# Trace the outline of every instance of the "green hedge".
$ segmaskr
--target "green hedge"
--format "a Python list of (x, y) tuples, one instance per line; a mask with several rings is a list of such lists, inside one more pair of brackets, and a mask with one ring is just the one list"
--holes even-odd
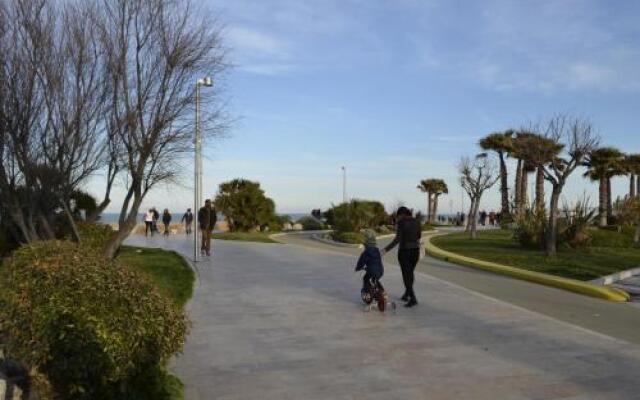
[(332, 236), (333, 240), (344, 243), (353, 244), (362, 244), (364, 240), (364, 234), (357, 232), (333, 232), (331, 236)]
[(301, 218), (296, 222), (300, 224), (301, 224), (303, 228), (303, 230), (308, 231), (322, 230), (326, 228), (325, 227), (323, 223), (317, 219), (313, 217), (309, 216)]
[(153, 284), (142, 275), (114, 262), (106, 261), (96, 253), (70, 242), (60, 241), (46, 241), (24, 246), (14, 252), (4, 263), (0, 272), (0, 335), (7, 337), (6, 348), (8, 356), (24, 363), (28, 368), (39, 372), (46, 376), (56, 397), (60, 399), (116, 399), (127, 398), (126, 391), (136, 387), (136, 379), (151, 370), (159, 370), (166, 360), (182, 348), (188, 327), (184, 313), (166, 297), (160, 294)]

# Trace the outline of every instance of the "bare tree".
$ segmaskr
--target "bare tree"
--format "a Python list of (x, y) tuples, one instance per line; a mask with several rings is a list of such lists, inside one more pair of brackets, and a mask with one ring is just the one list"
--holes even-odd
[(540, 157), (536, 161), (537, 166), (541, 168), (545, 178), (552, 186), (549, 210), (549, 215), (545, 235), (545, 250), (547, 254), (552, 255), (556, 253), (557, 241), (557, 223), (560, 197), (568, 178), (584, 161), (588, 154), (599, 145), (599, 137), (594, 132), (593, 126), (589, 121), (564, 115), (559, 115), (549, 119), (544, 126), (543, 136), (554, 146), (545, 146), (552, 149), (551, 155), (555, 152), (554, 148), (559, 150), (557, 155), (548, 160), (544, 157)]
[(102, 153), (104, 148), (102, 118), (106, 96), (105, 86), (102, 80), (104, 69), (95, 29), (91, 22), (95, 9), (83, 3), (61, 3), (42, 0), (17, 0), (3, 6), (6, 23), (1, 42), (3, 56), (0, 60), (2, 69), (0, 126), (2, 130), (0, 180), (1, 202), (9, 211), (12, 221), (19, 229), (23, 241), (54, 238), (56, 233), (51, 222), (58, 209), (65, 215), (73, 236), (79, 240), (69, 203), (71, 194), (93, 173), (101, 167)]
[[(102, 49), (107, 55), (108, 61), (106, 73), (110, 99), (108, 122), (110, 136), (124, 152), (112, 155), (120, 158), (113, 162), (114, 168), (121, 168), (126, 177), (126, 194), (121, 205), (118, 230), (105, 249), (105, 256), (112, 258), (122, 242), (136, 225), (140, 205), (149, 190), (160, 182), (175, 178), (180, 171), (180, 160), (192, 149), (193, 117), (193, 99), (196, 80), (204, 75), (216, 76), (226, 69), (225, 54), (217, 22), (194, 9), (193, 4), (188, 1), (162, 0), (101, 0), (100, 4), (103, 11), (102, 18), (97, 21), (101, 34)], [(209, 107), (207, 114), (209, 118), (203, 122), (204, 134), (215, 135), (223, 129), (220, 109)]]
[(496, 173), (496, 166), (483, 152), (472, 159), (468, 157), (463, 157), (458, 164), (458, 168), (460, 175), (460, 182), (462, 187), (468, 195), (471, 201), (468, 218), (467, 227), (470, 231), (472, 240), (477, 237), (477, 230), (478, 214), (481, 198), (484, 192), (491, 187), (498, 181), (499, 177)]

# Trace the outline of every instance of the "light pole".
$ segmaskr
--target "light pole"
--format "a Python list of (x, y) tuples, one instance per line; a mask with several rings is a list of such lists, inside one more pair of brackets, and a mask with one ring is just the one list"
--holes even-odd
[(341, 168), (343, 172), (343, 203), (347, 203), (346, 183), (346, 168), (347, 167), (343, 166)]
[(195, 96), (195, 124), (194, 147), (194, 220), (193, 222), (196, 228), (194, 234), (194, 261), (198, 262), (198, 213), (200, 205), (202, 201), (202, 157), (201, 153), (202, 147), (202, 140), (200, 130), (200, 86), (210, 87), (214, 85), (210, 77), (204, 77), (196, 81)]

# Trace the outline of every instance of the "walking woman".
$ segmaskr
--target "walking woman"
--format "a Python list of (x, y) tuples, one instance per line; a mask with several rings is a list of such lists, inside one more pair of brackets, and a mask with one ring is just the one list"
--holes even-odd
[(172, 219), (172, 217), (168, 209), (165, 208), (162, 217), (162, 221), (164, 225), (164, 235), (167, 236), (169, 235), (170, 224)]
[(400, 264), (405, 288), (405, 292), (402, 297), (402, 301), (406, 301), (405, 307), (412, 307), (418, 304), (413, 288), (414, 278), (414, 271), (420, 255), (420, 242), (422, 229), (418, 220), (413, 217), (411, 211), (407, 208), (403, 206), (397, 210), (397, 232), (393, 241), (384, 249), (383, 254), (391, 250), (397, 245), (399, 246), (398, 255), (398, 260)]

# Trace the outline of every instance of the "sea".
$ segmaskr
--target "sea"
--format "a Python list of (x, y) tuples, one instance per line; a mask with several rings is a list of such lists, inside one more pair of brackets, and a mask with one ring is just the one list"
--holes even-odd
[[(100, 222), (107, 224), (111, 224), (118, 223), (119, 217), (119, 213), (104, 213), (101, 215)], [(282, 216), (286, 215), (290, 217), (294, 222), (306, 216), (311, 215), (308, 213), (286, 213), (284, 214), (277, 214)], [(138, 221), (142, 222), (144, 219), (144, 213), (139, 213)], [(173, 216), (174, 221), (177, 217), (178, 221), (182, 216), (182, 213), (180, 213)]]

